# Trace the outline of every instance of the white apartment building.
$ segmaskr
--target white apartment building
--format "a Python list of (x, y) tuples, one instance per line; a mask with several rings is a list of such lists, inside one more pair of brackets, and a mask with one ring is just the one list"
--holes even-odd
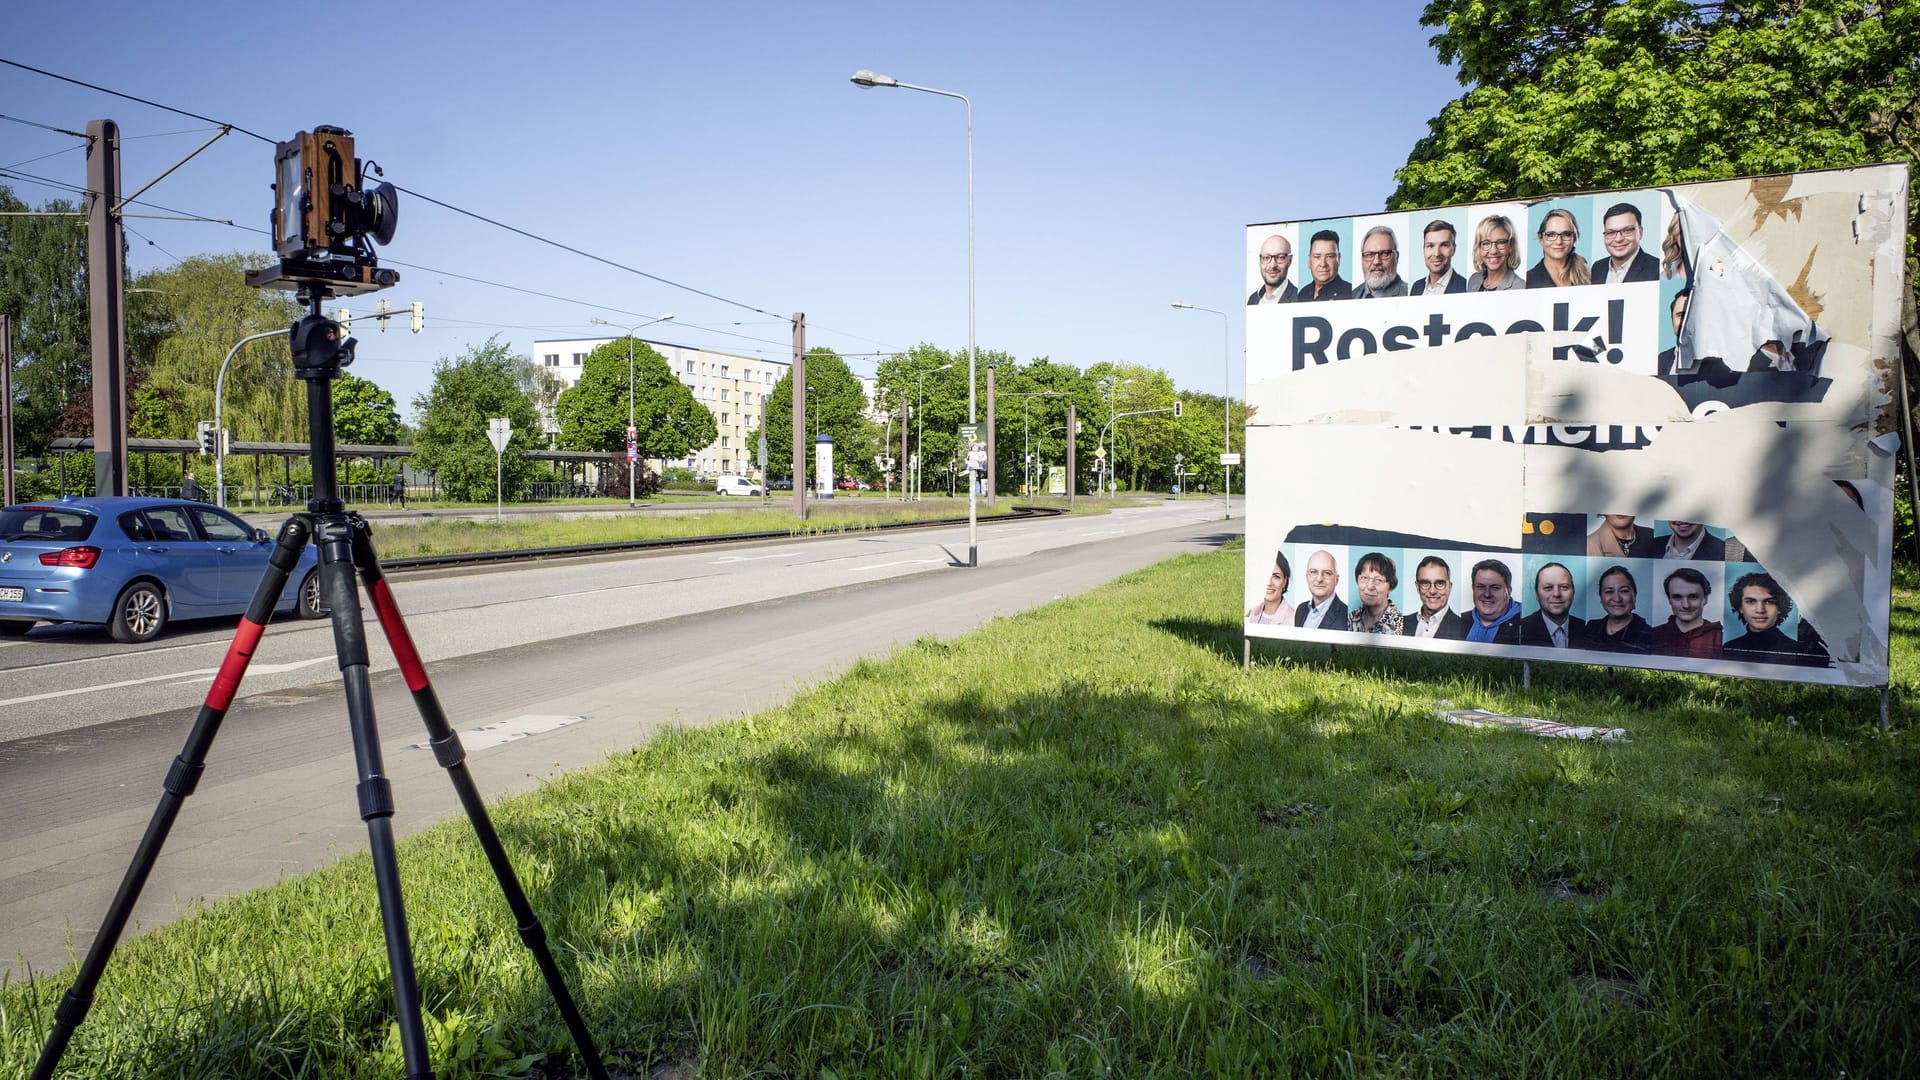
[[(649, 461), (652, 468), (687, 467), (708, 475), (738, 474), (758, 478), (757, 442), (769, 393), (790, 366), (787, 362), (745, 357), (636, 337), (663, 356), (676, 376), (715, 417), (717, 429), (716, 441), (682, 459)], [(619, 337), (535, 341), (532, 346), (533, 360), (571, 387), (582, 377), (586, 357), (595, 349)]]

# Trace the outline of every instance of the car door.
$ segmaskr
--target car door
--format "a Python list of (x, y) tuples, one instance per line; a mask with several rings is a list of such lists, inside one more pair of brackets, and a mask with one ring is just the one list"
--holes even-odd
[(191, 506), (189, 510), (216, 559), (217, 599), (222, 608), (233, 613), (244, 611), (265, 571), (272, 544), (257, 541), (254, 530), (232, 514), (211, 506)]
[(137, 527), (129, 529), (129, 536), (136, 536), (135, 545), (150, 559), (153, 571), (161, 580), (169, 595), (171, 613), (174, 618), (200, 617), (220, 612), (220, 557), (212, 545), (203, 539), (187, 505), (174, 504), (148, 507), (138, 512)]

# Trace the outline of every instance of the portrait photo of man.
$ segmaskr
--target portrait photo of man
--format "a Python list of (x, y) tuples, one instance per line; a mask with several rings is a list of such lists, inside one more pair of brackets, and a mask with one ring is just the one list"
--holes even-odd
[(1512, 572), (1506, 563), (1498, 559), (1488, 558), (1475, 563), (1471, 575), (1473, 611), (1464, 640), (1505, 645), (1520, 645), (1519, 629), (1520, 603), (1512, 598)]
[(1416, 567), (1414, 583), (1420, 606), (1414, 613), (1403, 620), (1403, 634), (1409, 637), (1445, 640), (1463, 640), (1467, 632), (1466, 618), (1450, 608), (1452, 584), (1448, 562), (1436, 555), (1428, 555)]
[(1302, 628), (1346, 631), (1349, 627), (1349, 613), (1347, 605), (1337, 594), (1340, 580), (1338, 565), (1332, 554), (1324, 549), (1314, 551), (1307, 561), (1306, 572), (1309, 600), (1301, 602), (1296, 609), (1295, 625)]
[(1377, 225), (1365, 232), (1361, 245), (1361, 282), (1355, 293), (1356, 298), (1390, 297), (1408, 295), (1408, 286), (1398, 273), (1399, 252), (1395, 235), (1389, 226)]
[(1608, 258), (1597, 260), (1592, 267), (1592, 278), (1594, 285), (1621, 282), (1659, 281), (1660, 275), (1659, 258), (1641, 248), (1644, 227), (1640, 209), (1631, 203), (1621, 202), (1608, 207), (1602, 218), (1602, 243)]
[(1257, 266), (1262, 284), (1248, 297), (1247, 306), (1255, 306), (1265, 303), (1282, 303), (1294, 301), (1298, 291), (1290, 278), (1293, 261), (1292, 245), (1283, 235), (1275, 234), (1264, 239), (1257, 256)]
[(1422, 255), (1426, 273), (1411, 285), (1409, 295), (1462, 293), (1466, 290), (1466, 280), (1452, 269), (1457, 247), (1455, 226), (1443, 219), (1437, 219), (1428, 223), (1423, 230)]
[(1538, 569), (1534, 581), (1534, 591), (1538, 609), (1521, 620), (1519, 632), (1521, 644), (1563, 649), (1572, 647), (1578, 635), (1584, 632), (1584, 620), (1571, 614), (1576, 595), (1574, 576), (1567, 566), (1558, 562), (1549, 562)]
[(1352, 299), (1353, 288), (1350, 282), (1340, 276), (1341, 262), (1341, 243), (1339, 234), (1330, 229), (1324, 229), (1314, 232), (1310, 239), (1308, 258), (1309, 281), (1299, 289), (1295, 299), (1299, 302)]
[(1769, 573), (1752, 571), (1737, 579), (1729, 591), (1735, 615), (1745, 627), (1746, 633), (1724, 642), (1722, 655), (1725, 659), (1802, 666), (1826, 666), (1829, 660), (1825, 649), (1786, 634), (1782, 628), (1793, 612), (1793, 602), (1786, 592)]
[(1722, 655), (1723, 635), (1721, 623), (1706, 619), (1708, 605), (1713, 592), (1710, 580), (1700, 570), (1690, 567), (1681, 567), (1668, 574), (1662, 584), (1670, 611), (1669, 619), (1653, 628), (1653, 649), (1659, 655), (1715, 660)]
[(1655, 558), (1718, 562), (1725, 561), (1727, 554), (1725, 541), (1712, 535), (1702, 523), (1670, 519), (1667, 523), (1669, 533), (1663, 538), (1656, 537), (1660, 548)]

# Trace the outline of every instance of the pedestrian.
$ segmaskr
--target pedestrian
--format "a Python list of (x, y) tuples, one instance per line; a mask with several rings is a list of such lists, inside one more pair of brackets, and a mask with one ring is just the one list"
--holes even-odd
[(185, 474), (181, 488), (181, 496), (184, 500), (197, 501), (204, 501), (204, 493), (197, 481), (193, 472), (189, 471)]
[(392, 479), (389, 491), (388, 507), (391, 508), (396, 500), (403, 510), (406, 505), (406, 487), (403, 473), (396, 472)]

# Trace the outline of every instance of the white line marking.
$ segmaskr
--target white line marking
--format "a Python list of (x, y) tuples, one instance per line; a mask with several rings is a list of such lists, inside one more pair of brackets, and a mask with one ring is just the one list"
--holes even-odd
[(943, 563), (950, 561), (944, 558), (929, 558), (927, 559), (899, 560), (875, 564), (871, 564), (849, 568), (857, 571), (866, 570), (871, 570), (904, 565), (917, 565)]
[[(218, 673), (218, 667), (166, 674), (0, 700), (0, 707), (4, 707), (101, 691), (173, 680), (188, 682), (211, 678)], [(295, 670), (335, 659), (331, 656), (322, 656), (306, 660), (280, 664), (250, 665), (246, 674), (276, 674)]]

